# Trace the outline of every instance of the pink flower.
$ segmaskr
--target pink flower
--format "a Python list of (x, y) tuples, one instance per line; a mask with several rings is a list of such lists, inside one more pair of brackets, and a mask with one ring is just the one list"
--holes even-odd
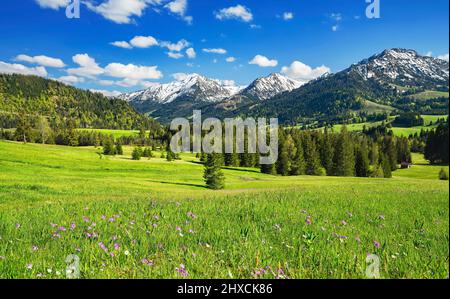
[(308, 216), (305, 221), (306, 225), (311, 225), (312, 223), (312, 221), (311, 216)]
[(71, 229), (72, 231), (76, 229), (76, 223), (72, 222), (71, 225)]
[(182, 230), (183, 229), (179, 226), (177, 226), (176, 229), (176, 231), (181, 232)]
[(142, 264), (149, 266), (153, 266), (153, 264), (154, 264), (152, 260), (149, 260), (144, 258), (142, 261)]
[(346, 226), (348, 223), (344, 220), (340, 223), (344, 226)]
[(31, 263), (30, 263), (26, 265), (26, 267), (29, 271), (30, 270), (33, 268), (33, 264)]
[(181, 266), (176, 268), (176, 272), (177, 272), (183, 277), (187, 277), (189, 275), (187, 270), (186, 269), (184, 264), (180, 264), (180, 265)]

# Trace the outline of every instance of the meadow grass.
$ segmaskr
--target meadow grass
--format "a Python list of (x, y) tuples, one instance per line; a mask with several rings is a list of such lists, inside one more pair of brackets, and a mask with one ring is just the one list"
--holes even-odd
[(449, 183), (438, 179), (438, 167), (427, 165), (421, 156), (415, 154), (413, 169), (395, 171), (393, 179), (343, 178), (333, 177), (281, 177), (265, 175), (254, 169), (225, 169), (226, 190), (212, 191), (205, 188), (202, 177), (203, 168), (193, 154), (183, 154), (181, 161), (169, 162), (159, 158), (132, 161), (129, 156), (131, 148), (125, 147), (125, 156), (99, 158), (99, 149), (24, 144), (0, 141), (0, 278), (65, 278), (66, 256), (75, 254), (80, 257), (81, 278), (274, 278), (279, 277), (302, 278), (365, 278), (367, 254), (372, 253), (381, 257), (380, 269), (382, 278), (446, 278), (449, 272)]

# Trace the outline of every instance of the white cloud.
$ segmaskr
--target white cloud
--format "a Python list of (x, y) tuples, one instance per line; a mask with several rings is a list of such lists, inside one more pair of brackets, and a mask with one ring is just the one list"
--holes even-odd
[(127, 49), (131, 49), (133, 48), (128, 42), (124, 41), (116, 41), (109, 44), (111, 44), (111, 45), (122, 48)]
[(178, 59), (182, 58), (183, 56), (184, 58), (184, 55), (180, 53), (174, 52), (168, 52), (167, 54), (169, 58)]
[(249, 63), (250, 64), (257, 65), (261, 67), (274, 67), (278, 65), (278, 61), (276, 60), (272, 60), (264, 56), (260, 55), (256, 55)]
[(448, 54), (441, 55), (436, 58), (443, 60), (444, 60), (448, 62), (449, 62), (449, 54), (447, 53)]
[(286, 66), (282, 68), (281, 73), (285, 75), (290, 78), (297, 80), (303, 83), (310, 81), (319, 77), (327, 73), (331, 72), (330, 68), (323, 65), (319, 67), (313, 69), (313, 68), (299, 61), (294, 61), (290, 66)]
[(133, 22), (133, 16), (141, 17), (148, 4), (156, 4), (156, 1), (140, 0), (108, 0), (97, 6), (91, 2), (87, 1), (84, 2), (89, 9), (101, 15), (105, 18), (116, 23), (121, 24), (128, 24)]
[(285, 12), (283, 15), (283, 19), (286, 21), (292, 20), (294, 18), (294, 14), (291, 12)]
[(71, 76), (63, 76), (57, 79), (57, 80), (67, 84), (72, 85), (79, 83), (81, 83), (85, 81), (84, 78), (79, 77), (70, 75)]
[(104, 73), (104, 70), (98, 65), (96, 61), (87, 54), (78, 54), (72, 57), (73, 61), (73, 62), (79, 65), (81, 67), (77, 68), (73, 68), (66, 70), (69, 74), (78, 76), (91, 78), (95, 77)]
[(172, 43), (167, 41), (162, 41), (160, 44), (160, 46), (168, 49), (169, 51), (174, 52), (179, 52), (186, 48), (190, 46), (190, 44), (187, 40), (183, 39), (176, 43)]
[(226, 62), (227, 62), (231, 63), (236, 61), (236, 58), (234, 57), (228, 57), (227, 59), (226, 57)]
[(158, 42), (154, 37), (150, 36), (135, 36), (130, 42), (130, 43), (133, 47), (142, 48), (147, 48), (149, 47), (158, 45)]
[(433, 56), (433, 52), (432, 51), (428, 51), (425, 55), (425, 56), (430, 57), (432, 57)]
[(30, 63), (48, 67), (60, 68), (65, 67), (65, 66), (64, 62), (60, 59), (50, 57), (42, 55), (32, 57), (27, 55), (21, 54), (16, 57), (16, 60)]
[(117, 91), (100, 90), (96, 89), (90, 89), (91, 92), (95, 93), (99, 93), (107, 97), (116, 97), (122, 94), (121, 92)]
[(194, 48), (190, 48), (186, 50), (186, 54), (188, 57), (188, 58), (192, 59), (196, 58), (196, 53)]
[(106, 66), (105, 71), (105, 75), (117, 78), (121, 78), (134, 80), (155, 79), (159, 79), (163, 77), (163, 74), (159, 71), (157, 66), (141, 66), (130, 64), (126, 65), (119, 63), (111, 63)]
[(99, 80), (98, 83), (99, 84), (103, 86), (111, 86), (115, 84), (115, 82), (111, 80)]
[(220, 20), (233, 19), (241, 20), (245, 22), (251, 22), (253, 19), (253, 15), (250, 10), (246, 7), (242, 5), (235, 5), (237, 6), (222, 9), (218, 12), (215, 13), (216, 18)]
[(224, 49), (220, 48), (207, 48), (203, 49), (203, 52), (208, 53), (219, 54), (223, 55), (227, 53), (228, 52)]
[(182, 73), (175, 73), (170, 76), (177, 81), (181, 81), (185, 80), (189, 75), (190, 77), (190, 74)]
[(33, 75), (44, 77), (46, 77), (48, 73), (47, 72), (45, 68), (45, 67), (40, 66), (36, 67), (27, 67), (21, 64), (13, 64), (7, 63), (0, 61), (0, 73), (11, 74)]
[(262, 26), (255, 24), (251, 24), (250, 27), (252, 29), (261, 29), (262, 27)]
[(186, 16), (186, 13), (188, 4), (187, 0), (177, 0), (170, 2), (164, 7), (174, 14), (178, 15), (189, 24), (192, 24), (193, 20), (193, 16)]
[(70, 0), (36, 0), (37, 4), (43, 8), (48, 8), (52, 9), (57, 10), (63, 7), (67, 7), (70, 2)]

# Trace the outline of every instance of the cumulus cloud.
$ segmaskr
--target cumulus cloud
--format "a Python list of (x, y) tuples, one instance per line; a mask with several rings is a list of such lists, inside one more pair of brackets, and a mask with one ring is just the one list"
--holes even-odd
[(291, 12), (284, 12), (283, 15), (283, 19), (286, 21), (292, 20), (294, 18), (294, 14)]
[(70, 1), (71, 0), (36, 0), (36, 1), (40, 7), (44, 8), (48, 8), (52, 9), (57, 10), (63, 7), (67, 7), (69, 5)]
[(44, 77), (46, 77), (48, 73), (47, 72), (45, 68), (46, 67), (41, 66), (35, 67), (28, 67), (21, 64), (12, 64), (0, 61), (0, 73), (11, 74), (33, 75)]
[(19, 61), (26, 62), (43, 66), (49, 67), (60, 68), (65, 67), (65, 66), (64, 62), (60, 59), (50, 57), (42, 55), (32, 57), (27, 55), (21, 54), (16, 57), (16, 60)]
[(176, 43), (172, 43), (167, 41), (162, 41), (160, 44), (161, 47), (166, 48), (170, 51), (173, 52), (179, 52), (186, 48), (190, 46), (190, 44), (187, 40), (183, 39)]
[(330, 68), (323, 65), (319, 67), (313, 69), (313, 68), (299, 61), (295, 61), (289, 66), (284, 66), (281, 71), (281, 73), (288, 77), (299, 81), (303, 83), (306, 83), (323, 75), (331, 72)]
[(257, 55), (248, 63), (250, 64), (257, 65), (261, 67), (275, 67), (278, 65), (278, 61), (273, 59), (272, 60), (262, 55)]
[(165, 8), (169, 10), (170, 12), (179, 16), (189, 24), (192, 24), (193, 20), (193, 16), (186, 16), (186, 15), (188, 4), (187, 0), (175, 0), (165, 5)]
[(130, 42), (131, 46), (139, 48), (147, 48), (149, 47), (158, 45), (158, 42), (154, 37), (150, 36), (135, 36)]
[(113, 22), (120, 24), (128, 24), (133, 22), (133, 17), (141, 17), (148, 4), (155, 4), (155, 1), (141, 0), (108, 0), (98, 5), (96, 5), (89, 1), (84, 2), (89, 9), (101, 15), (105, 18)]
[(112, 97), (116, 97), (122, 94), (121, 92), (117, 91), (100, 90), (96, 89), (90, 89), (91, 92), (95, 93), (99, 93), (107, 97), (114, 98)]
[(131, 64), (126, 65), (119, 63), (111, 63), (106, 66), (105, 71), (105, 75), (117, 78), (121, 78), (134, 80), (155, 79), (159, 79), (163, 77), (162, 73), (159, 71), (157, 66), (142, 66)]
[(228, 57), (227, 59), (226, 57), (226, 62), (227, 62), (231, 63), (236, 61), (236, 58), (234, 57)]
[(130, 49), (134, 48), (130, 45), (131, 44), (125, 41), (117, 41), (110, 43), (110, 44), (116, 47), (118, 47), (126, 49)]
[(203, 52), (208, 53), (219, 54), (223, 55), (227, 53), (227, 50), (226, 50), (222, 48), (207, 48), (203, 49)]
[(192, 59), (196, 58), (196, 52), (194, 48), (190, 48), (186, 50), (186, 54), (188, 57), (188, 58)]
[(449, 62), (449, 54), (447, 53), (448, 54), (441, 55), (436, 58), (443, 60), (444, 60), (448, 62)]
[(93, 78), (104, 73), (104, 70), (98, 65), (96, 61), (87, 54), (78, 54), (72, 57), (73, 61), (73, 62), (79, 65), (81, 67), (77, 68), (71, 68), (66, 71), (70, 74), (78, 76), (83, 77)]
[(83, 83), (85, 81), (84, 78), (79, 77), (71, 75), (67, 76), (63, 76), (57, 79), (57, 80), (67, 84), (72, 85), (79, 83)]
[(246, 22), (251, 22), (253, 19), (253, 15), (250, 10), (246, 7), (242, 5), (237, 5), (235, 6), (221, 9), (221, 10), (215, 13), (215, 17), (220, 20), (235, 19), (240, 20)]

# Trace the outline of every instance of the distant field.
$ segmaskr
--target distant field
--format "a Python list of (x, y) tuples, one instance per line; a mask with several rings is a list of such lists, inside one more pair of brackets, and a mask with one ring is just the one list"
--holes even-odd
[[(435, 123), (439, 119), (447, 118), (447, 115), (422, 115), (425, 121), (425, 126), (420, 126), (408, 128), (396, 127), (392, 127), (392, 130), (396, 136), (404, 136), (406, 137), (412, 134), (418, 133), (419, 134), (422, 129), (426, 131), (431, 130), (436, 128), (436, 125), (430, 125), (431, 122)], [(376, 127), (382, 125), (382, 120), (377, 122), (369, 122), (354, 124), (350, 124), (346, 125), (348, 130), (358, 132), (362, 131), (364, 126), (367, 128)], [(336, 132), (339, 132), (342, 128), (343, 125), (334, 125), (333, 127)]]
[(448, 98), (449, 96), (449, 92), (430, 91), (423, 91), (425, 92), (418, 93), (410, 96), (410, 98), (418, 100), (423, 100), (439, 98), (446, 97)]
[[(225, 169), (227, 189), (220, 191), (205, 190), (202, 176), (203, 168), (191, 154), (183, 155), (183, 161), (169, 162), (158, 158), (131, 162), (129, 155), (131, 148), (125, 148), (127, 155), (100, 159), (96, 148), (74, 148), (0, 141), (0, 278), (63, 278), (67, 265), (64, 260), (71, 253), (80, 257), (81, 278), (179, 278), (183, 274), (190, 278), (356, 278), (365, 278), (367, 253), (380, 256), (380, 270), (382, 278), (446, 278), (449, 274), (449, 183), (437, 179), (438, 167), (423, 165), (396, 172), (393, 179), (318, 177), (278, 177), (261, 174), (257, 169)], [(418, 155), (419, 163), (426, 164)]]
[(80, 131), (89, 131), (98, 132), (107, 135), (111, 135), (115, 137), (113, 138), (128, 137), (133, 136), (137, 136), (139, 135), (139, 131), (137, 130), (119, 130), (99, 129), (77, 129)]

